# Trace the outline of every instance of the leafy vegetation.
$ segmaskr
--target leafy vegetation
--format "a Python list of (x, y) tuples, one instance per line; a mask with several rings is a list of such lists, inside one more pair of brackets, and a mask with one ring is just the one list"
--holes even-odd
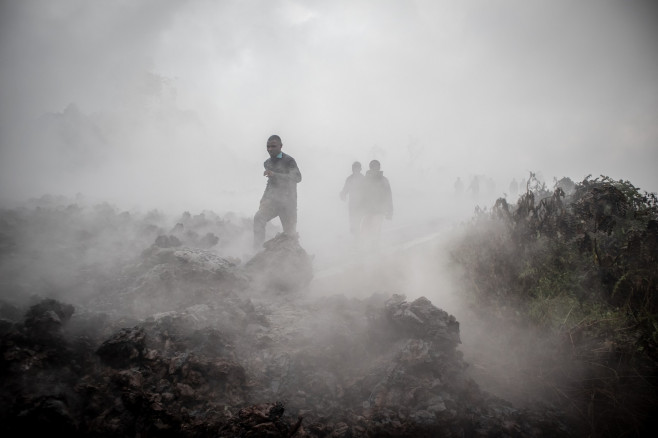
[(656, 194), (641, 191), (628, 181), (616, 181), (604, 176), (592, 179), (590, 175), (578, 184), (567, 178), (556, 180), (552, 192), (531, 173), (526, 190), (514, 205), (500, 198), (491, 209), (478, 209), (452, 254), (454, 261), (463, 268), (464, 282), (475, 307), (504, 321), (541, 330), (549, 341), (540, 347), (552, 349), (543, 367), (551, 372), (542, 373), (542, 384), (551, 388), (564, 409), (573, 412), (584, 433), (590, 436), (639, 436), (648, 431), (656, 414), (658, 373), (658, 206)]

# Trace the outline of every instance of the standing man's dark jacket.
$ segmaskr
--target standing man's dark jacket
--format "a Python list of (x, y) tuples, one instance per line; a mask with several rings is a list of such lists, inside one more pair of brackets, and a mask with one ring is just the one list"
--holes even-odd
[(262, 197), (261, 202), (268, 200), (276, 202), (282, 202), (287, 204), (296, 206), (297, 200), (297, 183), (301, 182), (302, 178), (301, 173), (294, 158), (282, 152), (281, 153), (281, 158), (276, 157), (265, 160), (264, 165), (265, 170), (270, 170), (275, 174), (268, 179), (266, 187)]

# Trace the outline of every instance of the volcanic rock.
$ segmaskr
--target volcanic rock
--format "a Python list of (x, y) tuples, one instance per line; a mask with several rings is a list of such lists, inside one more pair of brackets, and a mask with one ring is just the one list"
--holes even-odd
[(252, 281), (252, 285), (261, 290), (277, 293), (284, 293), (297, 292), (309, 284), (313, 277), (312, 259), (299, 244), (298, 236), (290, 236), (284, 233), (280, 233), (272, 239), (264, 243), (264, 250), (258, 253), (245, 264), (245, 271)]

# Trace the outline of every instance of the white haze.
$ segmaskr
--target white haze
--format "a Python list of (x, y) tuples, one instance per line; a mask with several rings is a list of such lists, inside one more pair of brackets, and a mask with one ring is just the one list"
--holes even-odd
[[(207, 210), (252, 218), (266, 182), (262, 172), (267, 136), (281, 134), (285, 151), (295, 157), (304, 176), (299, 188), (299, 229), (303, 245), (321, 262), (331, 263), (329, 246), (349, 245), (346, 205), (337, 198), (353, 161), (379, 159), (393, 189), (395, 218), (385, 224), (385, 232), (470, 216), (476, 203), (486, 207), (508, 192), (509, 181), (537, 172), (551, 188), (553, 178), (569, 177), (578, 182), (588, 175), (627, 179), (645, 191), (658, 192), (658, 90), (657, 9), (642, 1), (407, 1), (142, 1), (31, 0), (0, 2), (0, 203), (5, 206), (47, 193), (114, 203), (122, 209), (147, 211), (156, 208), (176, 217), (186, 209), (194, 214)], [(480, 197), (454, 198), (453, 183), (460, 176), (466, 185), (476, 175), (496, 184), (481, 188)]]
[[(476, 203), (486, 206), (508, 192), (508, 183), (536, 171), (551, 187), (553, 178), (569, 177), (578, 182), (589, 174), (629, 180), (644, 191), (658, 192), (658, 53), (657, 8), (645, 1), (420, 1), (161, 1), (26, 0), (0, 2), (0, 201), (4, 206), (48, 193), (115, 203), (122, 209), (160, 209), (175, 216), (184, 211), (234, 212), (244, 217), (253, 216), (266, 181), (262, 174), (266, 138), (275, 132), (283, 137), (284, 151), (296, 158), (304, 177), (299, 187), (299, 229), (303, 245), (321, 258), (328, 245), (348, 238), (346, 206), (337, 197), (354, 161), (380, 160), (394, 191), (395, 216), (385, 231), (470, 215)], [(494, 182), (477, 197), (454, 198), (452, 185), (458, 176), (467, 184), (476, 174)]]
[(300, 186), (300, 217), (326, 205), (328, 211), (341, 207), (336, 195), (354, 160), (378, 159), (400, 196), (429, 191), (439, 196), (450, 191), (456, 176), (488, 175), (497, 181), (496, 195), (502, 195), (512, 177), (523, 178), (528, 171), (541, 172), (548, 182), (566, 175), (577, 181), (589, 174), (629, 180), (646, 191), (658, 191), (658, 62), (656, 9), (641, 1), (368, 1), (154, 1), (3, 1), (0, 12), (1, 198), (4, 202), (50, 193), (94, 195), (136, 205), (230, 209), (252, 214), (264, 184), (261, 169), (268, 134), (281, 134), (285, 150), (297, 159), (305, 179)]
[[(385, 224), (385, 232), (409, 228), (432, 230), (430, 225), (470, 216), (476, 203), (486, 206), (507, 193), (509, 182), (537, 171), (551, 188), (553, 178), (569, 177), (577, 182), (589, 175), (629, 180), (644, 191), (658, 192), (658, 10), (649, 1), (485, 0), (270, 1), (152, 0), (127, 1), (73, 0), (0, 0), (0, 207), (48, 194), (109, 203), (128, 210), (162, 209), (174, 219), (187, 209), (194, 214), (206, 210), (252, 217), (266, 183), (262, 171), (267, 136), (280, 134), (285, 151), (296, 158), (303, 176), (299, 189), (299, 228), (302, 245), (327, 266), (350, 250), (346, 206), (337, 197), (354, 161), (380, 160), (394, 192), (395, 218)], [(457, 289), (423, 252), (405, 264), (392, 253), (382, 269), (356, 264), (354, 275), (340, 280), (318, 276), (315, 291), (370, 295), (372, 288), (425, 296), (460, 319), (468, 316), (445, 290)], [(467, 184), (477, 174), (496, 183), (479, 197), (455, 198), (452, 185), (458, 176)], [(462, 322), (464, 343), (476, 349), (474, 321)]]

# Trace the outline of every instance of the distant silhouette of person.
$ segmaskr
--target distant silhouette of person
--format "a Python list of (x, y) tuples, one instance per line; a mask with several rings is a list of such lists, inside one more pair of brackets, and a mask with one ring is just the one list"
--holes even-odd
[(297, 212), (297, 185), (302, 179), (300, 171), (294, 158), (282, 152), (282, 141), (278, 135), (273, 135), (268, 138), (266, 147), (270, 157), (264, 163), (264, 170), (263, 174), (267, 179), (267, 184), (260, 202), (259, 208), (254, 217), (253, 229), (254, 235), (254, 249), (262, 248), (265, 238), (266, 223), (278, 216), (281, 222), (284, 234), (296, 238)]
[(464, 189), (463, 183), (460, 177), (457, 177), (456, 181), (455, 181), (454, 185), (455, 195), (456, 193), (459, 197), (463, 193), (463, 189)]
[(361, 222), (360, 235), (365, 246), (370, 248), (378, 246), (382, 226), (384, 218), (391, 220), (393, 216), (393, 210), (392, 193), (389, 181), (380, 169), (381, 166), (379, 160), (372, 160), (369, 164), (369, 169), (366, 173), (363, 186), (363, 203), (364, 215)]
[(362, 166), (360, 162), (356, 161), (352, 165), (352, 174), (346, 178), (343, 188), (339, 194), (341, 200), (343, 201), (348, 200), (348, 213), (350, 232), (355, 236), (359, 234), (360, 225), (363, 214), (363, 188), (364, 176), (361, 172)]

